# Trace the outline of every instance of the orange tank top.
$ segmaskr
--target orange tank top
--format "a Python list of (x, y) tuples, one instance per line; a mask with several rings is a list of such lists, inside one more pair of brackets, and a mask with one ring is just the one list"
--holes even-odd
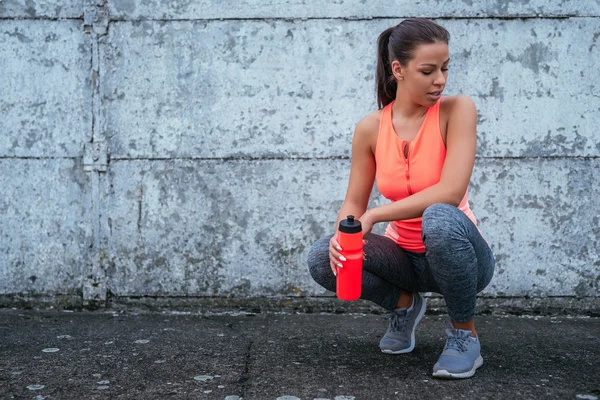
[[(446, 156), (446, 149), (441, 135), (439, 119), (441, 99), (428, 109), (425, 118), (414, 139), (409, 143), (397, 136), (392, 123), (392, 108), (393, 102), (383, 108), (381, 115), (375, 155), (376, 163), (376, 180), (379, 191), (386, 198), (392, 201), (398, 201), (438, 183), (440, 179), (443, 166)], [(421, 237), (422, 227), (422, 217), (410, 219), (393, 221), (388, 224), (385, 234), (406, 250), (414, 252), (425, 252), (425, 247)], [(477, 225), (475, 216), (469, 207), (467, 190), (458, 208), (462, 211)], [(404, 156), (404, 148), (408, 145), (408, 157)]]

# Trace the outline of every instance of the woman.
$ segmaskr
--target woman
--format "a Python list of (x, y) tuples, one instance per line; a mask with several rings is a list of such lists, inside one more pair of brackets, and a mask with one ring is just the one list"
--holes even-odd
[[(364, 236), (368, 235), (364, 248), (362, 297), (391, 311), (390, 325), (379, 345), (383, 353), (400, 354), (411, 352), (415, 345), (414, 331), (426, 310), (426, 301), (418, 292), (437, 292), (443, 294), (451, 320), (444, 349), (433, 369), (433, 376), (445, 378), (465, 378), (473, 376), (483, 362), (474, 322), (476, 294), (487, 286), (493, 275), (494, 259), (490, 248), (476, 226), (476, 219), (468, 205), (468, 186), (474, 164), (476, 149), (476, 107), (468, 96), (442, 96), (448, 77), (449, 53), (448, 49), (449, 35), (446, 29), (426, 19), (410, 18), (386, 30), (379, 36), (376, 79), (379, 110), (368, 115), (357, 124), (352, 143), (352, 163), (347, 193), (336, 224), (348, 215), (360, 216)], [(316, 242), (309, 252), (308, 261), (311, 274), (317, 283), (334, 292), (336, 270), (344, 267), (343, 251), (333, 234)], [(376, 178), (379, 190), (391, 203), (367, 210), (368, 200)], [(389, 222), (384, 236), (369, 233), (374, 223)]]

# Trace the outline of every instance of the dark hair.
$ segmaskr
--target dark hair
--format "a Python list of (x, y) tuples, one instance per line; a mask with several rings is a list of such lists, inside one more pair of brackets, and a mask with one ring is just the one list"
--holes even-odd
[(391, 68), (391, 62), (397, 60), (403, 65), (405, 65), (412, 59), (414, 50), (418, 45), (426, 43), (435, 43), (440, 42), (449, 43), (450, 35), (446, 29), (439, 25), (427, 19), (421, 18), (409, 18), (397, 25), (389, 28), (382, 32), (378, 38), (377, 48), (378, 52), (376, 72), (376, 87), (379, 110), (394, 100), (396, 96), (397, 84)]

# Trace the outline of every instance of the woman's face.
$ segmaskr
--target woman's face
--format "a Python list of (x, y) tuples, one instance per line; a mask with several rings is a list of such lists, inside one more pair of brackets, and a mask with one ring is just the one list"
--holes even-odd
[(449, 52), (447, 44), (442, 42), (428, 44), (422, 44), (416, 47), (413, 53), (413, 58), (404, 66), (397, 61), (392, 62), (392, 69), (398, 81), (398, 94), (402, 96), (407, 95), (417, 103), (426, 106), (431, 106), (440, 98), (446, 84), (448, 76)]

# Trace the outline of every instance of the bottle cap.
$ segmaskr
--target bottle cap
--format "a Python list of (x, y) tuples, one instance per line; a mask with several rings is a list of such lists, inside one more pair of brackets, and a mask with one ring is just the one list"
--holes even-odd
[(346, 220), (341, 220), (339, 224), (339, 231), (346, 233), (357, 233), (362, 231), (362, 227), (360, 221), (354, 219), (356, 218), (352, 215), (348, 215)]

